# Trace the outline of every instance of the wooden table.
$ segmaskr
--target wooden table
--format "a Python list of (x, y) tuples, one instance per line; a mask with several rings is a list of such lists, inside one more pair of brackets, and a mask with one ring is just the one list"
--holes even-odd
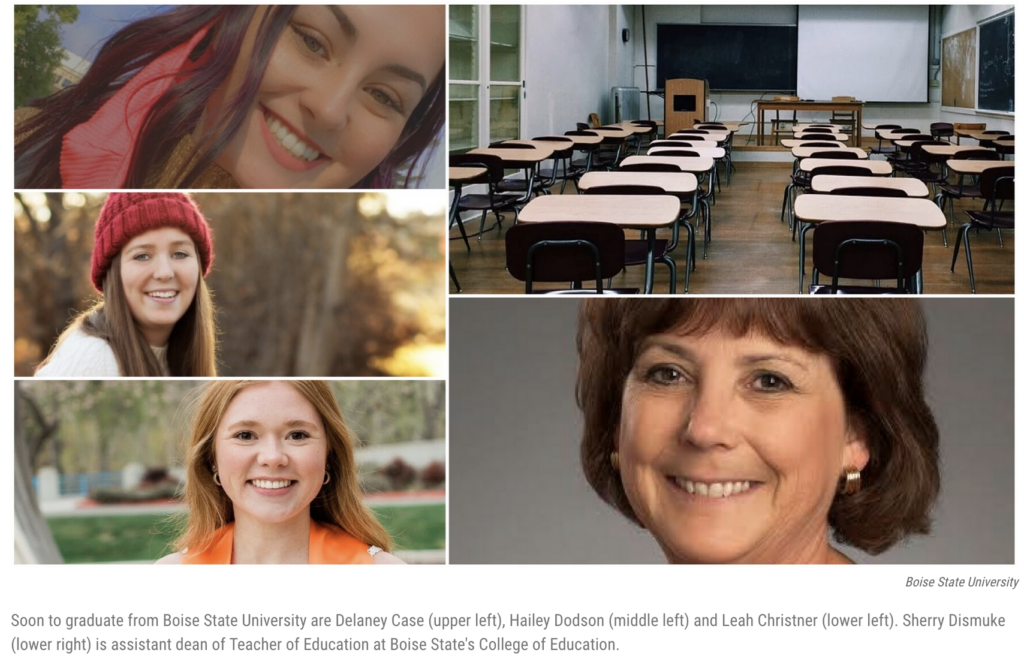
[(683, 202), (685, 196), (690, 198), (691, 209), (688, 215), (680, 219), (687, 231), (687, 251), (684, 281), (684, 293), (688, 293), (690, 273), (691, 269), (695, 234), (693, 226), (689, 221), (696, 213), (697, 207), (698, 181), (694, 174), (687, 172), (648, 172), (613, 171), (609, 172), (590, 172), (583, 175), (579, 182), (578, 189), (584, 192), (591, 188), (601, 186), (628, 185), (657, 186)]
[[(931, 155), (936, 156), (949, 158), (955, 156), (957, 153), (965, 151), (975, 151), (979, 149), (977, 146), (965, 146), (948, 144), (950, 145), (924, 145), (921, 150)], [(997, 152), (990, 150), (993, 156), (998, 156)]]
[[(463, 225), (458, 215), (458, 206), (460, 202), (463, 185), (484, 176), (487, 172), (487, 168), (479, 167), (469, 167), (457, 166), (448, 168), (449, 185), (453, 186), (454, 194), (449, 213), (449, 232), (453, 223), (457, 222), (468, 252), (470, 252), (470, 245)], [(462, 292), (461, 287), (449, 257), (449, 274), (456, 287), (457, 292)]]
[(765, 144), (764, 117), (766, 111), (812, 111), (816, 110), (846, 112), (852, 112), (854, 116), (854, 145), (859, 147), (861, 142), (863, 101), (843, 102), (831, 101), (794, 101), (766, 100), (757, 101), (757, 144), (760, 146)]
[(819, 140), (797, 139), (782, 139), (780, 142), (784, 147), (792, 149), (793, 148), (802, 146), (809, 142), (830, 142), (834, 148), (839, 149), (849, 148), (845, 143), (827, 139)]
[(701, 140), (718, 143), (724, 143), (728, 141), (731, 134), (720, 132), (715, 132), (704, 134), (689, 134), (678, 132), (670, 135), (676, 137), (691, 140)]
[(996, 160), (963, 160), (951, 159), (946, 162), (947, 168), (951, 171), (963, 175), (980, 175), (985, 169), (996, 167), (1014, 166), (1014, 162), (1010, 161)]
[(904, 191), (910, 197), (921, 198), (929, 196), (928, 186), (920, 180), (910, 177), (880, 177), (825, 175), (812, 176), (811, 183), (811, 193), (829, 193), (835, 189), (849, 187), (867, 187), (895, 189)]
[(646, 133), (649, 129), (646, 127), (640, 127), (633, 125), (627, 126), (619, 126), (597, 127), (588, 130), (593, 131), (605, 137), (618, 137), (627, 138), (636, 133)]
[(652, 196), (624, 196), (550, 195), (536, 198), (523, 207), (519, 215), (519, 223), (555, 221), (593, 221), (613, 223), (626, 229), (646, 230), (648, 241), (645, 280), (645, 293), (653, 292), (655, 235), (658, 228), (670, 227), (676, 222), (681, 206), (678, 198), (672, 195)]
[(798, 124), (793, 125), (793, 131), (799, 132), (811, 128), (826, 128), (831, 130), (835, 133), (839, 133), (841, 129), (844, 129), (843, 125), (833, 124), (798, 123)]
[(497, 156), (502, 159), (504, 167), (508, 169), (522, 169), (526, 170), (527, 187), (525, 199), (529, 199), (532, 195), (532, 190), (535, 178), (536, 167), (539, 163), (552, 157), (555, 148), (544, 145), (527, 149), (495, 148), (480, 148), (472, 150), (468, 154), (487, 154)]
[(610, 125), (606, 125), (598, 128), (605, 128), (614, 127), (623, 128), (629, 130), (631, 134), (644, 135), (655, 131), (656, 127), (641, 125), (627, 121)]
[[(926, 198), (892, 198), (857, 196), (842, 196), (810, 194), (798, 196), (794, 204), (794, 214), (799, 221), (805, 224), (801, 231), (798, 271), (798, 292), (803, 294), (803, 276), (805, 257), (805, 234), (819, 223), (837, 220), (862, 220), (907, 223), (926, 229), (944, 229), (946, 222), (945, 215), (934, 202)], [(920, 294), (920, 274), (918, 274), (918, 289)]]
[[(900, 140), (902, 136), (911, 135), (915, 134), (903, 133), (893, 133), (897, 130), (887, 129), (886, 129), (876, 131), (877, 135), (882, 139), (893, 142)], [(921, 131), (920, 135), (927, 135), (927, 132)]]
[(876, 175), (891, 175), (893, 171), (892, 165), (888, 161), (863, 160), (824, 159), (811, 157), (800, 160), (799, 165), (800, 170), (811, 173), (816, 168), (831, 165), (855, 165), (856, 167), (868, 169)]
[(847, 147), (840, 148), (830, 147), (807, 147), (800, 146), (790, 149), (794, 157), (800, 159), (812, 157), (816, 153), (837, 151), (841, 151), (856, 154), (858, 160), (862, 160), (867, 159), (868, 155), (863, 149)]
[(1014, 134), (1006, 134), (990, 133), (986, 131), (979, 131), (973, 130), (971, 131), (959, 131), (955, 132), (957, 136), (970, 137), (979, 141), (1000, 141), (1001, 139)]
[[(729, 133), (734, 133), (739, 131), (743, 123), (739, 122), (720, 122), (715, 124), (724, 125)], [(707, 128), (709, 130), (716, 128), (715, 125), (707, 123), (695, 123), (693, 129), (703, 129)]]
[(603, 137), (599, 135), (567, 135), (563, 137), (573, 140), (574, 145), (597, 145), (603, 142)]
[(680, 145), (674, 147), (670, 145), (660, 145), (649, 147), (647, 151), (647, 155), (655, 155), (661, 152), (679, 150), (685, 150), (698, 152), (702, 156), (707, 156), (716, 159), (725, 158), (725, 149), (717, 146), (710, 146), (715, 144), (709, 142), (707, 146), (692, 146)]
[(817, 138), (820, 138), (824, 140), (847, 141), (849, 140), (849, 135), (841, 133), (824, 133), (800, 131), (794, 133), (794, 138), (800, 140), (813, 140)]

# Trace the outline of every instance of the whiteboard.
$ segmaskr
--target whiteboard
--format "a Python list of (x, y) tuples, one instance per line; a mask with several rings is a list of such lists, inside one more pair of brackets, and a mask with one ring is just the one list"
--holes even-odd
[(862, 101), (887, 102), (928, 102), (928, 6), (846, 6), (800, 6), (798, 24), (798, 52), (797, 95), (804, 99), (827, 100), (834, 96), (853, 96)]

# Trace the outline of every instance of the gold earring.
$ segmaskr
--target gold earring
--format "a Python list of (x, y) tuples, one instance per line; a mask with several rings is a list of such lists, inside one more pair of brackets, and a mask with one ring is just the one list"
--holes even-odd
[(619, 455), (618, 451), (612, 451), (610, 454), (610, 462), (612, 467), (614, 471), (619, 471), (620, 469)]
[(854, 467), (850, 467), (845, 470), (844, 474), (840, 479), (837, 492), (842, 495), (851, 495), (860, 491), (862, 485), (861, 474), (860, 470)]
[(213, 474), (213, 482), (218, 486), (222, 486), (222, 484), (219, 478), (219, 474), (215, 471)]
[(329, 472), (325, 472), (325, 478), (323, 482), (323, 485), (329, 484), (330, 480), (330, 476)]

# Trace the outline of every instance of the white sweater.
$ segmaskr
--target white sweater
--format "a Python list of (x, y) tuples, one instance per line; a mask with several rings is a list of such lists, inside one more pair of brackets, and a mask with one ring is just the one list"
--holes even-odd
[[(80, 328), (76, 328), (61, 341), (53, 351), (49, 362), (34, 374), (38, 377), (84, 377), (93, 378), (122, 376), (113, 350), (105, 340), (84, 333)], [(151, 348), (157, 358), (164, 376), (169, 376), (166, 347)]]

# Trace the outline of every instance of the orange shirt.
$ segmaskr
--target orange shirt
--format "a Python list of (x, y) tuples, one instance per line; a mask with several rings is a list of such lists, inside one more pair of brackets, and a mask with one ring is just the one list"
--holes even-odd
[[(374, 560), (369, 551), (369, 545), (358, 540), (341, 529), (333, 525), (311, 521), (309, 543), (309, 564), (373, 564)], [(230, 564), (232, 558), (234, 521), (220, 528), (215, 533), (212, 543), (202, 551), (194, 554), (184, 553), (182, 564)]]

